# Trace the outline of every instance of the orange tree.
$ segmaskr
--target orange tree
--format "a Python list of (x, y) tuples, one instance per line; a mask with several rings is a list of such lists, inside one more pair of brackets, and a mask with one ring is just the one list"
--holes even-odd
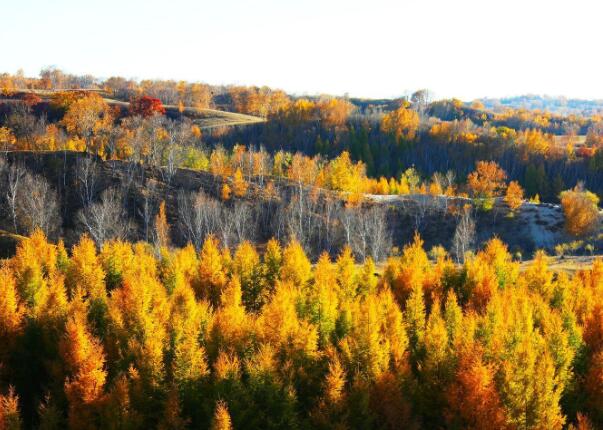
[(565, 225), (567, 232), (574, 236), (581, 236), (593, 232), (599, 224), (599, 211), (598, 207), (599, 199), (595, 194), (587, 190), (583, 189), (582, 185), (578, 185), (574, 189), (565, 191), (560, 194), (560, 198), (565, 219)]

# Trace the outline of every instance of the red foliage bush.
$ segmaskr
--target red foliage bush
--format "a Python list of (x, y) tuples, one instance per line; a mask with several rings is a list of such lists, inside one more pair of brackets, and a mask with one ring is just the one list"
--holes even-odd
[(149, 117), (155, 114), (165, 114), (165, 109), (162, 103), (159, 99), (147, 96), (144, 96), (133, 99), (130, 104), (130, 115), (139, 115), (143, 117)]

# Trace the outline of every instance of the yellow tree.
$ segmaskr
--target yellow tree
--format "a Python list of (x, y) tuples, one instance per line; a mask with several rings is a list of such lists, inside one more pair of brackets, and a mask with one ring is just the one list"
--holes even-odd
[(404, 315), (407, 328), (410, 348), (414, 364), (423, 349), (426, 325), (426, 315), (425, 304), (423, 294), (423, 289), (421, 284), (415, 284), (412, 288), (411, 292), (406, 302)]
[(427, 255), (423, 248), (423, 242), (419, 235), (415, 234), (413, 242), (409, 245), (405, 246), (401, 257), (389, 259), (386, 265), (384, 277), (391, 286), (394, 293), (400, 304), (404, 304), (414, 288), (418, 287), (422, 288), (431, 274), (432, 270), (431, 264)]
[(102, 144), (96, 138), (111, 128), (113, 121), (110, 109), (108, 105), (101, 96), (95, 93), (89, 93), (84, 97), (80, 98), (71, 103), (62, 121), (68, 132), (77, 135), (85, 140), (88, 151), (95, 151), (102, 155), (104, 150)]
[(480, 352), (475, 350), (469, 350), (461, 353), (455, 377), (455, 381), (447, 391), (448, 407), (445, 415), (450, 426), (472, 430), (489, 428), (502, 430), (511, 428), (507, 423), (504, 409), (495, 385), (494, 373), (495, 367), (484, 363)]
[[(448, 333), (445, 321), (442, 317), (439, 302), (436, 301), (432, 306), (425, 330), (424, 343), (425, 354), (421, 371), (427, 378), (427, 384), (433, 384), (429, 389), (435, 391), (435, 386), (440, 386), (445, 384), (449, 375), (450, 367), (448, 362), (453, 354), (448, 348), (449, 344)], [(429, 396), (440, 396), (432, 392)]]
[(72, 252), (71, 264), (69, 266), (66, 279), (70, 294), (73, 294), (77, 288), (81, 288), (92, 300), (98, 299), (105, 301), (106, 299), (105, 274), (96, 252), (96, 247), (92, 239), (88, 235), (83, 235), (78, 243), (73, 247)]
[(223, 265), (223, 257), (219, 249), (217, 240), (214, 236), (210, 235), (204, 241), (200, 255), (199, 264), (199, 284), (197, 290), (198, 297), (203, 297), (208, 299), (215, 304), (219, 303), (219, 300), (222, 290), (226, 284), (226, 276), (225, 269)]
[(332, 404), (337, 404), (341, 402), (343, 398), (346, 381), (346, 376), (339, 360), (335, 357), (329, 364), (329, 368), (325, 383), (325, 396), (328, 402)]
[(348, 152), (344, 150), (339, 156), (331, 161), (326, 168), (325, 175), (326, 186), (332, 190), (353, 193), (362, 191), (362, 184), (366, 176), (364, 163), (353, 163)]
[(233, 429), (230, 415), (227, 406), (225, 402), (219, 400), (216, 403), (214, 414), (211, 425), (211, 430), (231, 430)]
[(476, 256), (468, 259), (465, 262), (464, 268), (466, 275), (466, 281), (462, 287), (461, 292), (461, 298), (467, 301), (469, 306), (473, 311), (482, 312), (499, 289), (499, 281), (494, 267), (488, 263), (483, 253), (481, 253)]
[[(2, 348), (0, 348), (0, 363), (6, 363), (15, 344), (15, 342), (22, 329), (26, 309), (21, 302), (17, 290), (16, 282), (11, 270), (7, 267), (2, 267), (0, 262), (0, 344), (2, 344)], [(0, 366), (0, 377), (6, 369), (4, 369)]]
[(0, 127), (0, 150), (9, 150), (13, 148), (17, 141), (11, 129), (4, 127)]
[(335, 329), (338, 312), (338, 305), (339, 301), (334, 286), (337, 282), (337, 276), (335, 268), (331, 262), (328, 253), (324, 252), (320, 257), (315, 267), (314, 276), (314, 282), (306, 300), (309, 312), (312, 314), (312, 321), (317, 325), (321, 343), (323, 346), (329, 342), (332, 333)]
[(349, 116), (356, 108), (352, 103), (344, 99), (330, 98), (325, 98), (317, 103), (317, 108), (322, 122), (327, 126), (340, 126), (345, 123)]
[(63, 328), (69, 305), (67, 292), (64, 281), (64, 276), (58, 273), (50, 275), (45, 287), (41, 292), (40, 296), (32, 313), (40, 324), (44, 325), (48, 328)]
[(503, 400), (509, 411), (508, 421), (511, 425), (523, 428), (536, 428), (561, 429), (566, 421), (559, 403), (564, 386), (556, 377), (554, 364), (550, 355), (542, 351), (541, 346), (527, 338), (523, 338), (510, 358), (502, 363), (502, 383)]
[(216, 313), (213, 333), (214, 341), (216, 346), (222, 346), (227, 345), (236, 348), (244, 349), (248, 340), (249, 328), (249, 320), (242, 302), (242, 292), (240, 283), (237, 278), (233, 278), (226, 286), (223, 290), (220, 297), (220, 306)]
[(517, 181), (511, 181), (507, 187), (504, 199), (505, 202), (511, 210), (513, 212), (520, 208), (522, 204), (524, 197), (524, 192), (522, 188)]
[(349, 304), (351, 317), (350, 321), (351, 325), (349, 333), (340, 343), (342, 354), (347, 366), (356, 369), (365, 377), (371, 379), (379, 376), (389, 369), (390, 359), (390, 353), (388, 341), (383, 330), (382, 321), (380, 317), (381, 311), (377, 297), (373, 295), (368, 295), (360, 301), (356, 301)]
[(222, 200), (226, 201), (230, 200), (232, 194), (232, 190), (231, 188), (228, 184), (224, 183), (222, 187), (220, 192), (220, 196)]
[(565, 191), (560, 194), (560, 198), (565, 220), (565, 227), (568, 233), (575, 236), (581, 236), (593, 232), (599, 224), (599, 211), (598, 207), (599, 199), (596, 195), (587, 190), (584, 190), (582, 186), (578, 185), (574, 189)]
[(128, 356), (127, 364), (132, 363), (140, 375), (141, 380), (147, 385), (154, 387), (165, 380), (165, 367), (164, 356), (167, 343), (167, 323), (170, 316), (166, 288), (158, 281), (156, 262), (152, 249), (145, 244), (141, 243), (134, 246), (134, 253), (135, 257), (131, 266), (125, 269), (120, 287), (113, 290), (108, 304), (109, 326), (110, 333), (107, 337), (111, 343), (108, 352), (115, 355), (111, 359), (121, 360)]
[(173, 380), (178, 387), (182, 387), (188, 383), (196, 381), (204, 377), (209, 373), (205, 349), (198, 340), (202, 338), (207, 338), (211, 330), (212, 323), (212, 315), (209, 304), (205, 302), (197, 302), (192, 288), (186, 284), (179, 284), (169, 297), (170, 303), (170, 314), (169, 323), (170, 337), (172, 341), (171, 354), (171, 373)]
[(560, 401), (567, 382), (573, 357), (573, 351), (569, 346), (562, 319), (538, 304), (533, 295), (524, 288), (514, 288), (505, 290), (489, 303), (487, 311), (489, 322), (486, 337), (487, 341), (484, 357), (495, 357), (499, 365), (497, 380), (497, 386), (507, 413), (507, 421), (512, 427), (559, 429), (563, 427), (566, 418), (562, 411)]
[(375, 293), (378, 283), (377, 270), (374, 261), (371, 257), (367, 257), (363, 264), (359, 275), (358, 290), (359, 295)]
[(345, 409), (346, 393), (345, 389), (346, 381), (346, 377), (345, 370), (341, 364), (335, 351), (326, 351), (332, 356), (329, 361), (328, 371), (323, 384), (323, 394), (318, 404), (316, 411), (313, 415), (314, 420), (323, 428), (345, 428)]
[(408, 108), (408, 107), (404, 105), (399, 108), (385, 115), (382, 120), (381, 125), (382, 130), (387, 133), (391, 133), (395, 135), (397, 139), (414, 140), (419, 127), (420, 121), (418, 113), (414, 110)]
[(351, 248), (349, 246), (345, 246), (338, 258), (336, 262), (337, 270), (337, 279), (340, 297), (345, 300), (353, 300), (357, 293), (357, 284), (356, 263), (352, 254)]
[(26, 305), (35, 307), (45, 289), (48, 277), (56, 272), (57, 268), (57, 251), (56, 247), (48, 242), (42, 230), (36, 229), (29, 238), (20, 241), (16, 250), (16, 254), (11, 261), (11, 264), (17, 285), (19, 295)]
[(87, 327), (85, 309), (75, 309), (67, 322), (64, 337), (60, 344), (60, 349), (68, 375), (65, 385), (65, 392), (69, 405), (68, 419), (70, 429), (80, 429), (95, 428), (94, 422), (103, 394), (103, 390), (107, 375), (105, 368), (105, 357), (99, 341), (92, 336)]
[(290, 281), (297, 286), (304, 286), (310, 278), (311, 274), (311, 264), (299, 242), (295, 240), (292, 240), (283, 251), (282, 265), (280, 271), (280, 278), (284, 281)]
[(274, 287), (274, 283), (279, 276), (282, 260), (282, 250), (280, 244), (276, 239), (272, 238), (268, 242), (266, 246), (266, 250), (263, 256), (263, 261), (265, 270), (264, 277), (268, 286), (272, 290)]
[(299, 289), (288, 281), (278, 283), (269, 303), (263, 307), (257, 321), (257, 333), (263, 341), (282, 349), (285, 354), (297, 354), (301, 353), (312, 356), (316, 353), (318, 342), (318, 332), (315, 326), (298, 317), (296, 307), (300, 300)]
[(231, 173), (231, 169), (227, 153), (222, 147), (218, 147), (212, 151), (210, 157), (210, 172), (215, 175), (223, 176), (227, 176)]
[(16, 88), (15, 85), (13, 77), (9, 74), (5, 73), (1, 73), (3, 74), (0, 74), (0, 94), (5, 95), (3, 96), (8, 96), (12, 95)]
[(530, 153), (535, 153), (546, 156), (549, 152), (550, 147), (555, 143), (552, 136), (544, 133), (539, 129), (529, 129), (519, 133), (518, 138), (518, 144), (524, 146), (525, 150)]
[(467, 180), (468, 185), (474, 197), (481, 198), (491, 198), (497, 196), (504, 187), (504, 182), (507, 175), (495, 161), (478, 161), (476, 164), (476, 170), (468, 175)]
[(15, 394), (14, 389), (11, 387), (6, 395), (0, 395), (0, 429), (5, 430), (20, 430), (22, 427), (22, 422), (19, 413), (19, 396)]
[(241, 169), (237, 168), (233, 176), (232, 185), (232, 189), (236, 197), (243, 197), (247, 193), (248, 185), (243, 176)]
[[(7, 267), (0, 267), (0, 337), (3, 345), (10, 346), (14, 337), (21, 329), (25, 310), (24, 306), (20, 303), (20, 299), (17, 292), (16, 282), (11, 270)], [(0, 359), (5, 358), (0, 355)]]
[(238, 277), (242, 287), (243, 293), (243, 300), (247, 308), (251, 310), (258, 310), (265, 302), (267, 298), (264, 286), (259, 276), (260, 270), (260, 258), (252, 244), (247, 241), (243, 241), (236, 249), (232, 263), (232, 268), (233, 276)]
[(554, 274), (548, 267), (548, 258), (546, 254), (543, 250), (539, 250), (535, 253), (534, 258), (529, 267), (525, 270), (523, 278), (530, 289), (538, 293), (546, 300), (550, 300), (553, 294), (554, 286), (553, 282)]
[(160, 205), (159, 210), (155, 218), (155, 229), (156, 243), (159, 248), (164, 248), (169, 246), (170, 242), (169, 229), (169, 225), (167, 221), (166, 210), (165, 205), (165, 201), (162, 201)]

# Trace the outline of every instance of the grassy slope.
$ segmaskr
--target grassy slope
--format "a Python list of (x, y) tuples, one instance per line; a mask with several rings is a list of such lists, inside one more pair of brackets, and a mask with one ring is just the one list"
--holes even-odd
[[(243, 125), (265, 122), (264, 118), (243, 114), (213, 109), (199, 109), (191, 107), (185, 107), (183, 115), (189, 117), (202, 129)], [(85, 90), (96, 92), (102, 95), (104, 99), (108, 104), (128, 107), (130, 103), (110, 98), (103, 90)], [(22, 92), (29, 92), (35, 94), (44, 99), (49, 98), (56, 91), (50, 90), (22, 90)], [(178, 106), (172, 105), (165, 105), (166, 110), (172, 115), (179, 115)]]
[(3, 230), (0, 230), (0, 259), (10, 257), (14, 254), (17, 243), (25, 238), (22, 236), (7, 232)]

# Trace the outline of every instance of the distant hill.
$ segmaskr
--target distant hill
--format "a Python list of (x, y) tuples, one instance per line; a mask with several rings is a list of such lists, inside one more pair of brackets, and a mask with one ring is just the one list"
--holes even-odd
[(561, 114), (577, 114), (590, 115), (603, 112), (603, 100), (594, 100), (570, 99), (563, 97), (557, 97), (534, 95), (523, 95), (514, 97), (500, 98), (483, 98), (481, 100), (485, 107), (489, 109), (496, 110), (503, 108), (523, 108), (531, 110), (539, 109)]

